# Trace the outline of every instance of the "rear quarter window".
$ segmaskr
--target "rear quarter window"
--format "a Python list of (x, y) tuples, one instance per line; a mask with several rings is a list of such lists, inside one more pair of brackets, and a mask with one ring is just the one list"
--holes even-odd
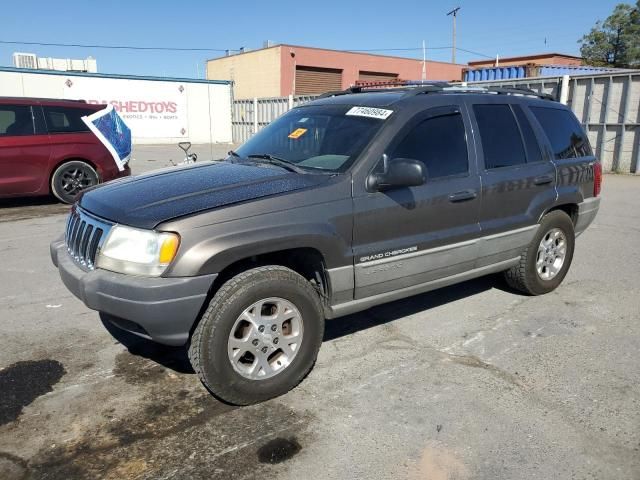
[(541, 107), (532, 107), (530, 109), (540, 124), (550, 142), (555, 158), (560, 159), (583, 157), (592, 155), (592, 151), (587, 138), (583, 130), (575, 117), (570, 111), (562, 109)]
[(65, 133), (86, 132), (90, 131), (86, 124), (82, 121), (81, 117), (94, 113), (94, 110), (83, 108), (57, 107), (44, 106), (43, 109), (48, 131), (51, 133)]

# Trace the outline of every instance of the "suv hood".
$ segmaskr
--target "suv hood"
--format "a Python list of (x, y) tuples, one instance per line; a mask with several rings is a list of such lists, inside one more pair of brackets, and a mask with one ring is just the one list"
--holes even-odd
[(330, 176), (322, 175), (290, 173), (278, 168), (221, 162), (210, 163), (166, 169), (148, 174), (116, 180), (84, 193), (79, 202), (81, 207), (92, 214), (111, 221), (135, 227), (150, 229), (165, 221), (202, 211), (242, 202), (310, 187), (326, 181)]

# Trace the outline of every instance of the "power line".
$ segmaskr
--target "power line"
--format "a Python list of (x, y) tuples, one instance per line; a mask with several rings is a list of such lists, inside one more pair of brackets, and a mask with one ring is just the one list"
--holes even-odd
[(82, 48), (110, 49), (133, 50), (146, 50), (169, 51), (213, 51), (217, 52), (236, 51), (240, 51), (233, 49), (199, 48), (162, 47), (148, 47), (138, 46), (116, 45), (101, 45), (79, 44), (50, 43), (40, 42), (8, 41), (0, 40), (0, 44), (28, 45), (39, 46), (73, 47)]
[[(122, 45), (108, 45), (86, 44), (68, 44), (64, 43), (32, 42), (0, 40), (0, 44), (65, 47), (127, 50), (150, 51), (192, 51), (215, 52), (238, 52), (242, 49), (193, 48), (179, 47), (155, 47)], [(396, 51), (422, 51), (422, 47), (411, 47), (407, 48), (391, 48), (369, 49), (347, 49), (344, 51), (359, 52), (373, 52)], [(460, 51), (487, 58), (495, 58), (491, 56), (457, 47), (455, 49)], [(440, 46), (436, 47), (427, 47), (426, 50), (442, 50), (451, 49), (453, 46)]]
[(468, 53), (474, 55), (480, 56), (486, 58), (492, 59), (496, 57), (492, 56), (490, 56), (485, 54), (457, 47), (456, 50), (457, 50)]
[[(413, 47), (409, 48), (392, 48), (370, 49), (346, 49), (346, 51), (355, 52), (370, 52), (393, 51), (422, 51), (422, 47)], [(439, 50), (450, 49), (450, 46), (444, 46), (440, 47), (427, 47), (426, 50)]]

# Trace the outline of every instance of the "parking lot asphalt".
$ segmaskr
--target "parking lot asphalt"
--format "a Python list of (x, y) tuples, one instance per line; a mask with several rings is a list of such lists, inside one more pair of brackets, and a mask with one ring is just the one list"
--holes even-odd
[(497, 276), (486, 277), (330, 321), (316, 367), (296, 390), (260, 405), (238, 408), (219, 403), (203, 388), (190, 367), (184, 350), (159, 346), (104, 328), (98, 313), (88, 309), (64, 288), (49, 258), (48, 244), (64, 230), (64, 209), (54, 204), (0, 207), (0, 479), (140, 478), (145, 479), (219, 478), (224, 479), (280, 478), (285, 479), (640, 479), (640, 241), (640, 176), (605, 176), (602, 206), (594, 224), (579, 238), (571, 270), (556, 292), (540, 297), (526, 297), (509, 291)]

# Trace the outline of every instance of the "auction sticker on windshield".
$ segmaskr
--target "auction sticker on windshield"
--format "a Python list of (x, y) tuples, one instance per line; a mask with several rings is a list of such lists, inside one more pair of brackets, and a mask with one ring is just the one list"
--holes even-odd
[(346, 115), (367, 117), (372, 118), (383, 119), (387, 119), (393, 112), (393, 110), (369, 107), (353, 106), (346, 114)]
[(307, 131), (307, 129), (303, 128), (299, 128), (295, 130), (288, 135), (288, 138), (292, 139), (296, 139), (300, 137), (306, 133)]

